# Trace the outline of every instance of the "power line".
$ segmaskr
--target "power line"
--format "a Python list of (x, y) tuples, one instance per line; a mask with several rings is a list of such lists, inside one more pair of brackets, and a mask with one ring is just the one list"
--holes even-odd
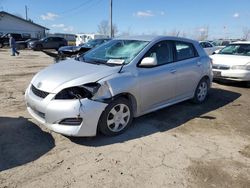
[(88, 0), (84, 2), (73, 8), (71, 8), (60, 13), (58, 14), (66, 14), (66, 13), (74, 11), (90, 3), (91, 2), (93, 2), (93, 0), (91, 1), (92, 0)]

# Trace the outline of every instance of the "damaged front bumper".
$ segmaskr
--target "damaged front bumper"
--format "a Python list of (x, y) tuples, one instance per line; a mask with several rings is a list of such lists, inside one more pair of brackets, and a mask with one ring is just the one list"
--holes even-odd
[(95, 136), (97, 131), (98, 122), (101, 115), (108, 104), (91, 100), (86, 98), (78, 100), (79, 99), (65, 100), (54, 100), (55, 94), (50, 94), (44, 99), (37, 96), (31, 91), (29, 86), (26, 91), (25, 96), (27, 107), (28, 112), (30, 113), (32, 117), (45, 126), (53, 131), (64, 135), (71, 136)]

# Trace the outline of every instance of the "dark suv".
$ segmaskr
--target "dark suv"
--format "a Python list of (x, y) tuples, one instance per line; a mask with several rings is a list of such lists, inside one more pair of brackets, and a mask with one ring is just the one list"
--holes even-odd
[(15, 40), (16, 41), (21, 41), (29, 39), (25, 37), (24, 38), (21, 34), (15, 33), (7, 33), (0, 37), (0, 48), (5, 47), (3, 46), (8, 46), (9, 44), (9, 34), (13, 35), (12, 36)]
[(59, 37), (46, 37), (41, 39), (37, 41), (35, 41), (29, 42), (28, 47), (34, 50), (51, 49), (58, 49), (63, 46), (66, 46), (67, 45), (67, 41), (63, 38)]

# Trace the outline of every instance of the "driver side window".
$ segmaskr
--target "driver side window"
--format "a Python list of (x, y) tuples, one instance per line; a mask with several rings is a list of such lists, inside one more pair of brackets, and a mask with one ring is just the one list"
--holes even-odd
[(147, 57), (152, 57), (156, 58), (157, 62), (157, 66), (166, 64), (171, 63), (174, 61), (173, 56), (172, 43), (169, 41), (162, 41), (156, 44), (145, 54), (144, 58)]

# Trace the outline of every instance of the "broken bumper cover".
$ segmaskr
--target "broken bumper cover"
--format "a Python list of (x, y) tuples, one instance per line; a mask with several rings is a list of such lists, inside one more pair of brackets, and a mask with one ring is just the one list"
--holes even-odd
[[(28, 111), (34, 119), (35, 119), (40, 123), (44, 125), (51, 130), (58, 133), (69, 136), (95, 136), (97, 131), (97, 127), (99, 119), (107, 104), (102, 102), (94, 101), (87, 99), (87, 98), (79, 100), (54, 100), (55, 94), (50, 94), (45, 98), (43, 99), (33, 94), (29, 86), (25, 93), (25, 97)], [(64, 122), (63, 124), (59, 123), (66, 119), (81, 119), (79, 125), (69, 124), (68, 125)]]

